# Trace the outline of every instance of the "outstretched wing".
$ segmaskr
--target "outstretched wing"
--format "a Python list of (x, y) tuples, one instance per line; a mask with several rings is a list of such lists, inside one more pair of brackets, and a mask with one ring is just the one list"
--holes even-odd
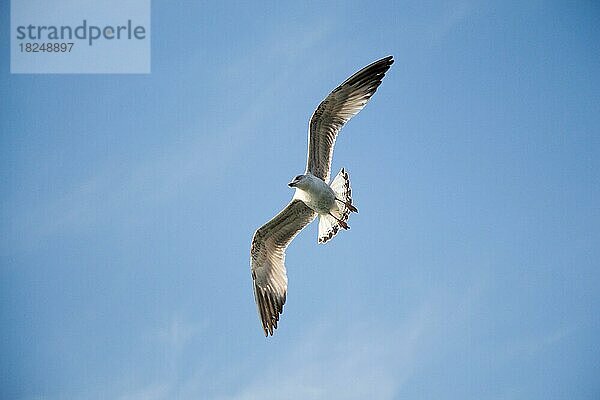
[(272, 335), (283, 309), (286, 298), (287, 286), (287, 279), (285, 265), (285, 250), (294, 237), (315, 218), (316, 213), (307, 206), (300, 200), (292, 200), (285, 208), (270, 221), (256, 231), (253, 238), (251, 248), (251, 268), (254, 286), (254, 294), (265, 335)]
[(310, 121), (307, 166), (306, 171), (328, 182), (330, 174), (331, 161), (336, 138), (342, 126), (362, 109), (380, 85), (385, 74), (394, 61), (392, 56), (388, 56), (370, 64), (353, 75), (330, 93), (319, 105), (313, 114)]

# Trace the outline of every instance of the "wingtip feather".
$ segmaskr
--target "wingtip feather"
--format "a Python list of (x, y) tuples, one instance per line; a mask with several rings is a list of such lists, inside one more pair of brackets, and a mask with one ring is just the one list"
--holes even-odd
[(254, 291), (262, 327), (265, 337), (273, 336), (275, 330), (277, 329), (280, 316), (283, 312), (283, 308), (287, 296), (285, 292), (282, 296), (278, 296), (268, 291), (261, 288), (255, 283), (254, 286)]

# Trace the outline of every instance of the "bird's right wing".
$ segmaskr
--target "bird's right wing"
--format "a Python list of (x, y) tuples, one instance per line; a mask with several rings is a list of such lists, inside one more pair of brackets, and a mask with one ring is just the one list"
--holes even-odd
[(285, 208), (270, 221), (256, 231), (253, 238), (251, 248), (251, 270), (253, 279), (255, 299), (265, 335), (272, 335), (281, 314), (286, 300), (287, 286), (287, 279), (285, 265), (285, 250), (294, 237), (307, 225), (314, 220), (317, 214), (300, 200), (292, 200)]
[(332, 91), (319, 105), (312, 115), (309, 125), (308, 155), (306, 171), (328, 182), (329, 178), (334, 145), (338, 134), (342, 127), (347, 122), (363, 108), (380, 85), (385, 74), (394, 61), (392, 56), (387, 56), (365, 67), (354, 74)]

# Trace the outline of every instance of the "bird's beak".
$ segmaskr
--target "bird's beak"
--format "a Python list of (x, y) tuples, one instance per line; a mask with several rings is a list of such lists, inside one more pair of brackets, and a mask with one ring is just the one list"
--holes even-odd
[(296, 186), (293, 180), (292, 182), (288, 183), (288, 186), (291, 187), (295, 187)]

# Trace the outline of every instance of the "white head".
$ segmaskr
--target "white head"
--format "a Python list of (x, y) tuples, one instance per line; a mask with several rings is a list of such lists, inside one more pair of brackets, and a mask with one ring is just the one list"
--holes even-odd
[(304, 189), (308, 187), (309, 183), (309, 180), (307, 175), (298, 175), (287, 185), (290, 187)]

